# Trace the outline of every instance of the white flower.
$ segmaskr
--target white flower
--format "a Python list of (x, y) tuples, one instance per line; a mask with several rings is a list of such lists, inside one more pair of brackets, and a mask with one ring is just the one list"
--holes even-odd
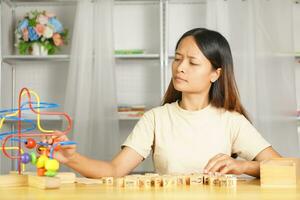
[(37, 20), (39, 23), (44, 25), (48, 23), (48, 17), (47, 17), (44, 15), (39, 15), (37, 18)]
[(17, 31), (16, 30), (15, 34), (18, 39), (22, 38), (22, 34)]
[(28, 15), (29, 19), (33, 19), (34, 17), (33, 13), (29, 12), (31, 13), (28, 13)]
[(46, 38), (51, 38), (53, 35), (53, 29), (47, 26), (46, 25), (44, 29), (43, 36)]

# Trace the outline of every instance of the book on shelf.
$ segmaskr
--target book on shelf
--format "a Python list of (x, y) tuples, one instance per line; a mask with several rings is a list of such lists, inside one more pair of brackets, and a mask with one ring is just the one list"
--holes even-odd
[(119, 50), (115, 50), (115, 55), (132, 55), (139, 54), (143, 54), (145, 53), (144, 50), (140, 49), (117, 49)]
[(145, 110), (146, 110), (144, 105), (132, 105), (134, 106), (120, 105), (122, 106), (118, 106), (118, 113), (120, 118), (138, 118), (142, 117), (145, 112)]

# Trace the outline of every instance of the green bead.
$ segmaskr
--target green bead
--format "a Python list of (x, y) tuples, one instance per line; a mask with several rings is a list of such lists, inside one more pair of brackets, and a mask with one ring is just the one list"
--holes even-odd
[(49, 170), (44, 174), (48, 177), (54, 177), (57, 173), (58, 172), (54, 171)]
[(36, 164), (37, 160), (36, 154), (33, 152), (30, 153), (31, 158), (31, 162), (34, 166)]

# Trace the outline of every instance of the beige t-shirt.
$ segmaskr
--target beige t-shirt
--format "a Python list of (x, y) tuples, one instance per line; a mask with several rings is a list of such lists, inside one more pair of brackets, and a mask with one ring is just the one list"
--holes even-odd
[(230, 155), (235, 152), (242, 158), (249, 160), (253, 160), (259, 152), (270, 146), (270, 145), (258, 132), (244, 116), (236, 112), (231, 112), (216, 108), (210, 105), (198, 111), (188, 111), (181, 108), (177, 102), (169, 104), (152, 109), (144, 114), (144, 115), (138, 122), (122, 146), (127, 146), (133, 149), (146, 159), (153, 149), (153, 159), (156, 172), (161, 174), (174, 173), (187, 173), (202, 172), (209, 159), (219, 153)]

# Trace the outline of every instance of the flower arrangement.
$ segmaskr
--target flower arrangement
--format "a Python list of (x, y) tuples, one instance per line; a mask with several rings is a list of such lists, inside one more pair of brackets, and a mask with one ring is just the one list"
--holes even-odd
[(45, 11), (32, 11), (27, 13), (24, 17), (19, 23), (15, 31), (17, 39), (17, 46), (20, 54), (32, 53), (35, 45), (38, 45), (46, 51), (46, 54), (54, 54), (59, 47), (67, 43), (68, 30), (63, 28), (62, 24), (56, 17), (53, 13)]

